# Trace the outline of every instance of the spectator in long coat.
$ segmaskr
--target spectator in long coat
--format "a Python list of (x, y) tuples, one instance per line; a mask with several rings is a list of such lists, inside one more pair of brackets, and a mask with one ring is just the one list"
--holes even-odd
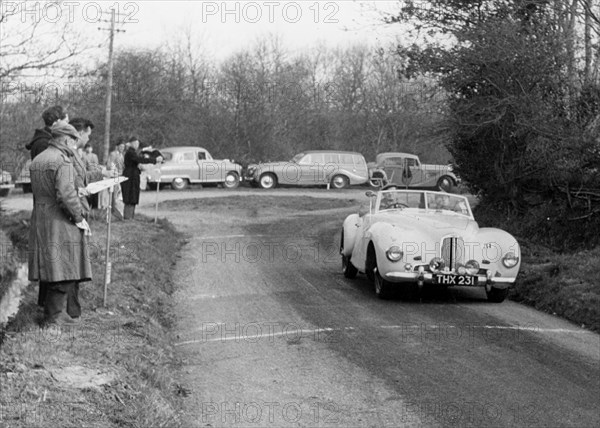
[(156, 160), (151, 158), (145, 158), (138, 153), (139, 141), (136, 137), (129, 138), (129, 146), (124, 156), (124, 168), (123, 175), (129, 179), (121, 184), (124, 205), (124, 220), (134, 219), (135, 207), (139, 202), (140, 188), (140, 177), (141, 173), (139, 167), (140, 164), (149, 163), (160, 163), (163, 158), (159, 156)]
[[(106, 173), (106, 168), (103, 168), (97, 163), (88, 162), (78, 154), (78, 149), (83, 147), (89, 140), (94, 124), (87, 119), (81, 118), (73, 118), (69, 123), (77, 132), (78, 137), (76, 139), (70, 138), (66, 141), (67, 146), (70, 150), (71, 155), (70, 159), (76, 172), (73, 178), (76, 189), (84, 189), (89, 183), (101, 180), (105, 177), (109, 177)], [(77, 284), (69, 288), (68, 303), (68, 314), (72, 317), (76, 318), (80, 316), (81, 311), (78, 296), (79, 285)], [(87, 220), (91, 210), (88, 196), (80, 194), (79, 196), (83, 211), (83, 217)], [(47, 287), (43, 282), (39, 284), (38, 305), (44, 307)], [(65, 124), (64, 120), (55, 123), (54, 127), (61, 123)]]
[(48, 291), (43, 305), (46, 323), (72, 324), (76, 322), (69, 314), (67, 294), (80, 282), (92, 280), (92, 271), (88, 249), (88, 235), (92, 235), (85, 217), (85, 209), (81, 202), (76, 182), (77, 175), (73, 162), (74, 152), (70, 146), (79, 136), (76, 130), (68, 124), (58, 123), (51, 127), (53, 138), (49, 143), (48, 148), (36, 156), (30, 167), (34, 206), (32, 212), (28, 254), (29, 280), (44, 282)]

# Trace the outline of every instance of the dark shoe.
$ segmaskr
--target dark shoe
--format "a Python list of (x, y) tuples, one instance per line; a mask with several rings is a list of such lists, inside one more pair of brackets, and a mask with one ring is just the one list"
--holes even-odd
[(75, 325), (80, 323), (79, 319), (74, 319), (70, 317), (67, 313), (64, 312), (60, 312), (59, 314), (51, 318), (46, 319), (45, 325)]

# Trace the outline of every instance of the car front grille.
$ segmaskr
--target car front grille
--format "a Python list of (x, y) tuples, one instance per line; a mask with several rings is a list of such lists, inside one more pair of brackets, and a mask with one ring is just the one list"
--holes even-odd
[(441, 252), (441, 256), (444, 260), (446, 262), (446, 266), (450, 268), (451, 270), (455, 270), (459, 264), (464, 264), (464, 242), (462, 238), (458, 237), (445, 237), (442, 242)]

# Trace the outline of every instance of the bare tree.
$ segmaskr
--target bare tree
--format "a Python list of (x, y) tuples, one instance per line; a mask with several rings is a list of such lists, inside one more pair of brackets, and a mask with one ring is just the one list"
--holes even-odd
[(77, 32), (73, 28), (72, 23), (65, 19), (62, 23), (45, 22), (42, 16), (38, 16), (28, 20), (23, 18), (19, 6), (14, 8), (4, 7), (0, 8), (0, 25), (2, 29), (0, 33), (0, 78), (5, 82), (9, 82), (28, 73), (36, 75), (47, 75), (64, 69), (65, 63), (82, 52), (88, 47)]

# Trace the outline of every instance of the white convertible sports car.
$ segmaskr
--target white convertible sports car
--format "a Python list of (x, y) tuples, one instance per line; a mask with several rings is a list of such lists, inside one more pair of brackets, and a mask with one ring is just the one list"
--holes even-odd
[(520, 248), (515, 238), (505, 231), (495, 228), (480, 228), (474, 219), (467, 197), (443, 192), (393, 189), (367, 193), (370, 199), (369, 213), (353, 214), (344, 219), (340, 248), (344, 277), (353, 278), (360, 272), (364, 273), (374, 282), (376, 295), (381, 298), (389, 297), (394, 288), (413, 285), (433, 284), (441, 287), (454, 286), (484, 286), (489, 301), (502, 302), (507, 296), (509, 287), (515, 282), (520, 266)]

